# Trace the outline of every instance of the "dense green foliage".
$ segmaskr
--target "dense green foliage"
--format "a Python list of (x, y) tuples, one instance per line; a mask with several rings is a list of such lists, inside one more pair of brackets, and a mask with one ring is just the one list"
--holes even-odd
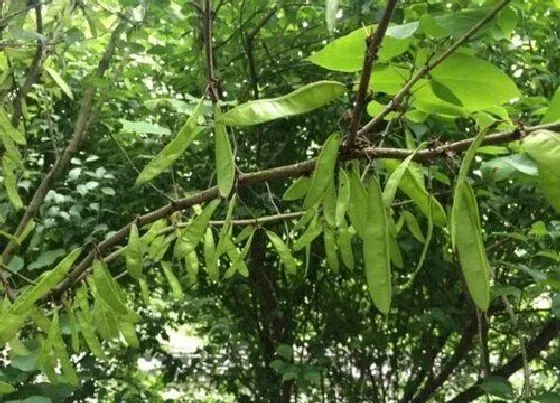
[(560, 401), (560, 170), (559, 3), (555, 0), (347, 1), (107, 0), (0, 0), (0, 140), (2, 188), (0, 192), (0, 290), (2, 297), (0, 329), (0, 401), (16, 402), (103, 401), (310, 401), (379, 402)]

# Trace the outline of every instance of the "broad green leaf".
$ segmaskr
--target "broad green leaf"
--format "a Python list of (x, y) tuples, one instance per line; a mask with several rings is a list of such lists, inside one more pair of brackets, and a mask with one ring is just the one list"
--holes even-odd
[(555, 122), (560, 120), (560, 87), (558, 87), (555, 92), (553, 97), (550, 102), (545, 114), (541, 121), (542, 124), (551, 123)]
[(291, 275), (295, 275), (297, 272), (297, 263), (295, 259), (286, 245), (282, 239), (272, 231), (266, 231), (268, 237), (279, 256), (286, 269), (287, 274)]
[(140, 239), (136, 222), (133, 222), (131, 226), (128, 240), (128, 244), (125, 251), (126, 267), (128, 272), (132, 277), (137, 279), (140, 277), (143, 266), (143, 260), (144, 250), (143, 241)]
[(250, 101), (232, 109), (223, 114), (219, 122), (229, 126), (239, 127), (252, 126), (267, 122), (271, 120), (302, 114), (317, 109), (326, 105), (335, 99), (341, 97), (346, 91), (346, 86), (340, 82), (332, 81), (318, 81), (306, 85), (289, 94), (278, 98), (264, 99)]
[(369, 293), (375, 306), (384, 314), (388, 314), (390, 309), (391, 299), (391, 282), (390, 259), (389, 229), (387, 219), (387, 212), (383, 200), (380, 186), (376, 178), (371, 177), (367, 188), (367, 214), (368, 218), (364, 233), (360, 235), (363, 241), (363, 252), (365, 269)]
[(482, 110), (496, 105), (500, 105), (513, 99), (520, 97), (520, 93), (516, 85), (501, 69), (486, 61), (466, 54), (459, 53), (452, 55), (431, 71), (433, 81), (449, 89), (462, 104), (464, 108), (470, 111)]
[(341, 138), (339, 134), (332, 134), (325, 142), (317, 159), (310, 187), (303, 204), (304, 208), (307, 209), (321, 200), (331, 181), (334, 174), (334, 170), (338, 154)]
[(413, 99), (412, 106), (418, 110), (426, 113), (441, 116), (447, 118), (468, 117), (468, 112), (460, 106), (447, 102), (437, 97), (433, 90), (432, 85), (428, 80), (422, 79), (413, 87), (412, 94), (413, 92)]
[[(328, 70), (347, 72), (356, 72), (361, 70), (363, 65), (363, 59), (366, 48), (366, 40), (369, 34), (376, 29), (376, 26), (369, 26), (360, 28), (327, 44), (324, 48), (308, 57), (307, 60)], [(392, 26), (388, 28), (387, 35), (384, 39), (379, 54), (380, 61), (387, 61), (407, 51), (410, 43), (408, 38), (410, 32), (403, 28), (398, 29), (399, 26)], [(403, 38), (397, 39), (398, 35)]]
[(5, 111), (4, 108), (0, 108), (0, 137), (4, 138), (6, 136), (13, 141), (16, 145), (25, 145), (26, 141), (23, 133), (18, 129), (13, 127), (10, 120)]
[(161, 264), (165, 276), (171, 288), (173, 298), (179, 300), (183, 298), (183, 291), (181, 286), (178, 280), (173, 272), (171, 263), (166, 261), (162, 261)]
[(523, 142), (523, 147), (535, 160), (538, 168), (539, 176), (539, 184), (543, 191), (547, 199), (556, 210), (560, 212), (560, 135), (550, 131), (544, 130), (538, 130), (526, 137)]
[(15, 167), (11, 159), (4, 155), (2, 158), (2, 165), (4, 177), (4, 184), (8, 197), (10, 201), (13, 205), (16, 210), (19, 210), (23, 208), (23, 202), (20, 197), (17, 191), (17, 181), (15, 173)]
[(66, 95), (71, 99), (73, 99), (73, 96), (72, 91), (70, 87), (63, 79), (58, 72), (50, 68), (46, 67), (43, 68), (49, 73), (49, 74), (53, 80)]
[(222, 115), (220, 107), (216, 104), (214, 104), (215, 136), (215, 156), (217, 175), (217, 179), (219, 191), (222, 197), (228, 197), (231, 192), (235, 178), (235, 161), (230, 142), (225, 125), (220, 119)]
[(164, 149), (151, 160), (144, 168), (137, 178), (135, 184), (137, 186), (150, 182), (153, 178), (159, 175), (172, 165), (174, 161), (178, 159), (197, 136), (203, 129), (197, 125), (201, 111), (201, 107), (203, 99), (201, 98), (195, 110), (183, 126), (179, 132)]
[(402, 87), (410, 76), (409, 70), (404, 68), (399, 67), (393, 64), (382, 65), (378, 63), (373, 70), (369, 86), (370, 89), (375, 92), (383, 92), (389, 95), (395, 95)]
[(526, 154), (515, 154), (502, 157), (498, 157), (482, 163), (480, 169), (484, 180), (491, 182), (498, 182), (525, 176), (532, 177), (538, 177), (539, 173), (536, 163)]
[[(419, 181), (417, 177), (413, 172), (413, 168), (410, 164), (399, 181), (398, 186), (400, 190), (413, 200), (425, 216), (428, 217), (430, 213), (433, 213), (434, 221), (435, 224), (440, 227), (444, 227), (447, 222), (445, 211), (440, 203), (435, 199), (433, 195), (429, 194), (425, 188), (424, 183)], [(389, 159), (384, 160), (385, 165), (389, 172), (395, 172), (401, 162), (397, 160)]]
[(298, 200), (304, 198), (308, 191), (311, 183), (311, 178), (307, 177), (302, 177), (295, 180), (288, 188), (283, 195), (282, 200), (287, 201), (291, 201)]

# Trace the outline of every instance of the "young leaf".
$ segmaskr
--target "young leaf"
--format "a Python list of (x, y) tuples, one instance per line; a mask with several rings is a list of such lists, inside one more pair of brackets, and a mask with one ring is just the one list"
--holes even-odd
[(171, 263), (166, 261), (162, 261), (161, 264), (165, 276), (171, 288), (173, 298), (179, 300), (183, 298), (183, 291), (181, 286), (178, 280), (174, 274), (172, 268)]
[(277, 98), (255, 100), (247, 102), (228, 111), (222, 115), (220, 122), (228, 126), (240, 127), (257, 125), (272, 120), (302, 114), (319, 108), (329, 103), (335, 99), (341, 96), (346, 92), (346, 88), (344, 84), (336, 81), (319, 81), (308, 84), (301, 88), (287, 95)]
[(373, 302), (380, 311), (385, 314), (389, 314), (391, 299), (390, 245), (389, 242), (389, 230), (387, 220), (387, 212), (382, 197), (381, 189), (376, 178), (372, 177), (368, 185), (367, 194), (368, 218), (365, 230), (362, 236), (363, 242), (363, 250), (364, 260), (368, 289)]
[(147, 183), (167, 169), (177, 159), (181, 156), (196, 137), (203, 129), (197, 125), (201, 112), (203, 101), (202, 97), (197, 106), (177, 135), (168, 145), (147, 164), (137, 178), (135, 184), (137, 186)]
[(228, 197), (231, 191), (235, 177), (235, 164), (234, 157), (225, 125), (220, 119), (222, 115), (221, 110), (218, 104), (214, 104), (215, 136), (215, 151), (217, 175), (218, 186), (221, 197)]
[(338, 154), (341, 138), (339, 134), (333, 134), (325, 142), (317, 159), (315, 169), (313, 173), (311, 185), (303, 203), (305, 209), (309, 208), (316, 203), (320, 201), (330, 182), (331, 182)]
[(132, 277), (137, 279), (140, 277), (143, 265), (143, 261), (144, 249), (142, 240), (139, 238), (138, 229), (135, 221), (131, 225), (127, 248), (125, 251), (126, 265), (128, 272)]
[(287, 274), (291, 275), (295, 275), (297, 272), (297, 263), (290, 251), (282, 239), (275, 234), (275, 233), (270, 231), (266, 231), (268, 237), (279, 256), (286, 269)]

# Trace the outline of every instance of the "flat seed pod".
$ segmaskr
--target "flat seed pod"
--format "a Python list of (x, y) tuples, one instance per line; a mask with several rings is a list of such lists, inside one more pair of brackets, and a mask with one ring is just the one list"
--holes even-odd
[(182, 232), (180, 238), (176, 239), (174, 254), (175, 258), (182, 258), (187, 256), (194, 250), (196, 246), (201, 240), (205, 233), (212, 215), (221, 201), (217, 200), (214, 200), (207, 204), (201, 214), (194, 218), (189, 226)]
[(344, 84), (336, 81), (319, 81), (308, 84), (301, 88), (291, 93), (281, 97), (275, 98), (250, 101), (234, 108), (222, 115), (221, 122), (228, 126), (241, 127), (251, 126), (261, 124), (276, 119), (302, 114), (324, 106), (342, 95), (346, 92), (346, 88)]
[(341, 139), (340, 134), (333, 134), (325, 142), (317, 159), (315, 169), (313, 173), (311, 185), (303, 203), (304, 208), (307, 209), (311, 207), (316, 203), (320, 201), (332, 180), (333, 175)]
[(103, 350), (95, 333), (92, 326), (84, 317), (83, 313), (79, 310), (76, 314), (80, 327), (84, 339), (90, 350), (98, 359), (106, 361), (107, 357)]
[(288, 188), (283, 195), (282, 200), (287, 201), (293, 201), (301, 199), (305, 197), (311, 183), (311, 178), (307, 177), (302, 177), (295, 180)]
[(290, 251), (282, 239), (275, 234), (275, 233), (270, 231), (266, 231), (268, 237), (279, 256), (286, 269), (286, 272), (291, 275), (295, 275), (297, 272), (297, 263)]
[(218, 186), (221, 197), (228, 197), (231, 192), (235, 177), (235, 165), (234, 156), (232, 151), (230, 142), (225, 125), (220, 119), (221, 114), (221, 110), (218, 104), (214, 103), (215, 137), (215, 148), (216, 166)]
[(173, 298), (178, 299), (182, 299), (184, 295), (182, 288), (178, 280), (173, 272), (171, 263), (166, 261), (162, 261), (161, 264), (165, 276), (171, 288)]
[(214, 240), (213, 233), (211, 228), (207, 228), (206, 232), (204, 235), (204, 247), (203, 249), (206, 266), (206, 270), (211, 281), (218, 281), (219, 279), (218, 257), (216, 252)]
[(293, 245), (293, 249), (296, 251), (302, 250), (304, 248), (310, 246), (314, 239), (318, 237), (323, 231), (323, 227), (317, 218), (315, 217), (311, 222), (308, 227), (304, 232), (301, 237), (296, 240)]
[(173, 162), (183, 155), (186, 149), (203, 129), (197, 125), (199, 119), (202, 111), (203, 98), (201, 98), (194, 111), (179, 132), (163, 150), (153, 158), (144, 168), (136, 179), (135, 186), (139, 186), (151, 181), (155, 177), (161, 174), (173, 164)]
[(353, 253), (352, 244), (353, 233), (344, 220), (343, 220), (339, 229), (338, 236), (338, 244), (342, 261), (343, 263), (348, 269), (353, 270), (354, 268), (354, 257)]
[(336, 193), (334, 181), (334, 177), (331, 177), (331, 180), (324, 195), (323, 202), (323, 217), (325, 221), (329, 226), (334, 227), (336, 226), (335, 218), (336, 208)]
[(139, 278), (143, 265), (143, 260), (144, 250), (142, 241), (139, 237), (137, 225), (134, 221), (131, 226), (130, 231), (127, 247), (125, 251), (126, 266), (129, 274), (134, 278)]
[(335, 240), (335, 234), (334, 229), (325, 226), (323, 233), (325, 254), (327, 263), (330, 268), (336, 273), (340, 272), (339, 271), (339, 262), (337, 248), (337, 244)]
[(124, 316), (128, 313), (128, 309), (120, 297), (116, 290), (109, 272), (104, 262), (96, 259), (92, 262), (93, 272), (93, 278), (96, 287), (99, 291), (97, 294), (97, 298), (101, 298), (113, 311)]
[(338, 194), (336, 202), (335, 211), (335, 227), (339, 228), (344, 218), (345, 214), (348, 208), (350, 197), (350, 184), (348, 175), (342, 168), (339, 172), (339, 179)]
[(368, 218), (366, 227), (362, 237), (363, 241), (363, 252), (368, 289), (373, 302), (382, 314), (388, 314), (390, 309), (391, 297), (390, 247), (389, 240), (389, 230), (387, 220), (387, 212), (382, 197), (381, 189), (376, 178), (372, 177), (369, 182), (367, 190), (368, 196)]
[(367, 193), (362, 184), (359, 176), (358, 171), (354, 170), (349, 173), (350, 195), (348, 206), (348, 213), (352, 226), (356, 231), (361, 238), (366, 231), (368, 219), (368, 208)]

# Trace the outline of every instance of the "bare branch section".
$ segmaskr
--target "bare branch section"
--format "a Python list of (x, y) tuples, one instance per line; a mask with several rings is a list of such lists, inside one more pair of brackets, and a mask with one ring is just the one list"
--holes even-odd
[(457, 50), (461, 46), (470, 40), (475, 33), (476, 33), (489, 22), (507, 5), (512, 1), (510, 0), (502, 0), (500, 4), (496, 7), (487, 15), (447, 49), (438, 57), (424, 65), (402, 88), (391, 100), (381, 112), (358, 131), (358, 135), (364, 135), (368, 132), (394, 109), (399, 106), (415, 84), (437, 66)]
[(349, 148), (353, 148), (358, 132), (358, 127), (360, 122), (361, 114), (365, 104), (369, 86), (370, 79), (373, 67), (378, 57), (378, 53), (387, 30), (390, 21), (397, 4), (397, 0), (388, 0), (384, 13), (375, 33), (367, 38), (367, 48), (364, 57), (360, 82), (359, 85), (355, 108), (351, 119), (348, 143)]
[[(60, 157), (54, 164), (50, 170), (44, 177), (41, 183), (35, 192), (23, 215), (13, 236), (17, 238), (21, 235), (28, 222), (32, 220), (38, 212), (48, 192), (53, 184), (67, 168), (71, 159), (79, 149), (80, 146), (87, 133), (87, 128), (93, 108), (93, 103), (97, 88), (95, 84), (91, 84), (85, 91), (80, 110), (75, 126), (74, 131), (67, 146)], [(102, 78), (109, 65), (110, 60), (116, 49), (117, 41), (126, 28), (127, 24), (121, 23), (115, 29), (112, 34), (106, 49), (98, 65), (96, 76), (98, 78)], [(6, 247), (2, 255), (3, 261), (6, 264), (10, 261), (17, 247), (16, 242), (10, 241)]]
[[(560, 332), (560, 319), (554, 319), (549, 321), (539, 333), (527, 347), (527, 360), (534, 360), (539, 354), (539, 353), (547, 348), (550, 342), (554, 340)], [(498, 369), (490, 373), (490, 376), (509, 378), (513, 373), (522, 368), (523, 364), (523, 358), (521, 352), (504, 365)], [(447, 403), (467, 403), (473, 401), (484, 393), (482, 389), (479, 388), (479, 384), (476, 384), (465, 390)]]
[[(238, 187), (249, 186), (255, 184), (304, 176), (312, 172), (315, 166), (316, 159), (306, 161), (291, 165), (277, 167), (267, 170), (244, 174), (238, 177)], [(204, 203), (219, 197), (218, 187), (214, 186), (190, 197), (178, 200), (163, 207), (138, 217), (135, 221), (139, 227), (167, 217), (176, 211), (184, 210), (196, 204)], [(447, 155), (448, 152), (458, 152), (467, 150), (475, 139), (471, 138), (429, 150), (421, 151), (416, 154), (415, 161), (426, 162), (438, 157)], [(524, 134), (541, 129), (560, 129), (560, 122), (557, 123), (524, 128), (522, 132), (518, 129), (502, 133), (487, 136), (482, 144), (501, 144), (518, 139)], [(84, 278), (97, 252), (91, 251), (74, 269), (64, 281), (55, 289), (55, 294), (60, 294)], [(404, 159), (415, 151), (414, 150), (390, 148), (369, 148), (354, 155), (344, 156), (348, 158), (356, 157), (373, 158), (389, 158)], [(127, 238), (130, 230), (131, 222), (124, 227), (117, 231), (114, 235), (98, 244), (96, 249), (100, 253), (107, 253)]]

